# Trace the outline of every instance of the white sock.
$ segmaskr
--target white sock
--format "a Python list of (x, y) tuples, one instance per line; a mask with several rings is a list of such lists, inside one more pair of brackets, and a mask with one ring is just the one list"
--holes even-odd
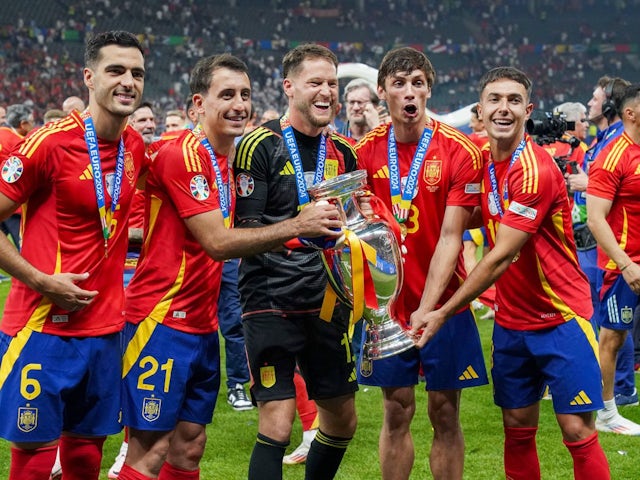
[(317, 430), (318, 429), (309, 429), (311, 430), (304, 431), (303, 434), (303, 442), (309, 444), (312, 442), (315, 437)]
[(614, 417), (618, 414), (618, 410), (615, 402), (615, 398), (604, 401), (604, 409), (598, 411), (598, 415), (602, 419), (610, 419)]

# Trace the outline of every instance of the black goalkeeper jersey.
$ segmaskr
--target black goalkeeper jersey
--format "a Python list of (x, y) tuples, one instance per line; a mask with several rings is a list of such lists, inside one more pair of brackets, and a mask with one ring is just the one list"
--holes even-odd
[[(236, 227), (253, 227), (273, 224), (297, 215), (299, 204), (293, 165), (283, 139), (279, 120), (273, 120), (258, 128), (243, 138), (237, 148), (235, 163), (236, 187), (237, 191), (235, 221)], [(244, 316), (262, 313), (289, 314), (316, 312), (320, 309), (327, 283), (327, 277), (318, 251), (311, 249), (285, 249), (245, 258), (240, 262), (239, 284)], [(356, 154), (347, 140), (340, 135), (332, 134), (327, 138), (326, 149), (325, 179), (356, 169)], [(320, 136), (310, 137), (293, 129), (301, 156), (307, 187), (312, 184), (316, 166)]]

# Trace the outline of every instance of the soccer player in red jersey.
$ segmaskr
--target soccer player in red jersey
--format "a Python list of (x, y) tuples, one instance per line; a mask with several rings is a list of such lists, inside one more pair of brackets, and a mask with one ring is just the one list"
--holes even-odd
[(633, 328), (633, 313), (637, 306), (640, 290), (640, 192), (640, 94), (640, 86), (636, 84), (627, 87), (620, 101), (618, 110), (624, 129), (621, 136), (601, 150), (590, 169), (587, 193), (588, 225), (598, 243), (598, 265), (604, 272), (603, 284), (600, 297), (602, 303), (599, 338), (603, 385), (604, 409), (598, 412), (596, 424), (598, 430), (630, 435), (640, 435), (640, 426), (618, 414), (614, 394), (614, 383), (616, 358), (625, 341), (629, 331)]
[[(428, 117), (426, 107), (436, 73), (426, 55), (411, 47), (389, 51), (382, 61), (378, 74), (378, 96), (387, 103), (392, 123), (377, 126), (356, 145), (360, 168), (366, 169), (371, 190), (385, 202), (401, 224), (403, 239), (405, 281), (395, 306), (396, 319), (409, 325), (410, 317), (419, 308), (428, 311), (448, 300), (465, 276), (461, 253), (463, 231), (474, 208), (479, 205), (482, 159), (479, 150), (462, 132)], [(416, 409), (414, 385), (418, 383), (420, 371), (424, 371), (428, 396), (428, 412), (435, 433), (430, 456), (430, 467), (435, 478), (463, 478), (464, 442), (459, 420), (460, 389), (488, 383), (478, 332), (472, 315), (467, 305), (445, 331), (423, 350), (413, 349), (391, 357), (371, 362), (361, 353), (359, 360), (358, 383), (382, 387), (385, 412), (379, 443), (382, 478), (408, 478), (413, 465), (414, 449), (409, 427)]]
[(502, 410), (505, 435), (504, 458), (506, 477), (515, 480), (534, 480), (540, 478), (540, 467), (535, 444), (541, 396), (547, 383), (553, 393), (553, 405), (565, 444), (573, 458), (575, 479), (610, 479), (607, 460), (599, 444), (592, 412), (602, 407), (601, 380), (594, 329), (589, 321), (592, 314), (588, 282), (578, 265), (565, 182), (552, 157), (525, 134), (525, 123), (534, 107), (530, 102), (531, 82), (523, 72), (511, 67), (498, 67), (486, 73), (480, 81), (478, 110), (490, 138), (490, 150), (485, 167), (481, 207), (492, 247), (449, 301), (438, 310), (412, 318), (412, 328), (419, 346), (425, 345), (456, 311), (493, 283), (496, 287), (496, 313), (493, 337), (493, 363), (494, 401)]
[(123, 364), (123, 423), (129, 427), (129, 446), (125, 463), (119, 475), (119, 479), (199, 479), (199, 463), (205, 448), (205, 427), (212, 419), (220, 382), (217, 306), (223, 260), (277, 248), (292, 237), (336, 235), (331, 229), (341, 227), (336, 207), (330, 205), (305, 207), (298, 216), (268, 227), (252, 229), (232, 229), (235, 200), (233, 174), (230, 166), (236, 136), (242, 135), (251, 110), (251, 89), (246, 64), (230, 54), (202, 58), (196, 65), (191, 76), (190, 86), (200, 123), (192, 130), (183, 130), (176, 140), (162, 147), (151, 166), (146, 185), (145, 238), (138, 267), (127, 290), (125, 339), (126, 345)]
[(0, 265), (14, 277), (0, 327), (0, 353), (2, 357), (0, 380), (0, 435), (12, 442), (10, 479), (33, 480), (49, 478), (59, 442), (65, 478), (98, 479), (105, 436), (119, 432), (121, 357), (120, 333), (124, 324), (122, 275), (127, 244), (127, 222), (130, 203), (139, 175), (148, 165), (141, 137), (127, 126), (127, 118), (141, 100), (145, 74), (143, 50), (135, 36), (127, 32), (113, 31), (93, 36), (88, 42), (85, 53), (84, 81), (90, 96), (89, 108), (83, 113), (73, 112), (64, 119), (39, 129), (18, 146), (2, 166), (0, 185), (0, 218), (5, 218), (23, 203), (23, 247), (21, 255), (0, 235)]

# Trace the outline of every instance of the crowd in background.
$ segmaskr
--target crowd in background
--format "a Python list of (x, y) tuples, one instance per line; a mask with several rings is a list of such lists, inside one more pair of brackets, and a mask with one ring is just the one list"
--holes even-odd
[(250, 0), (229, 0), (221, 6), (191, 0), (186, 2), (174, 0), (137, 3), (129, 0), (84, 0), (49, 2), (39, 0), (24, 6), (8, 5), (0, 15), (0, 104), (33, 103), (37, 120), (69, 95), (83, 95), (81, 74), (83, 41), (90, 32), (119, 27), (138, 33), (147, 49), (147, 95), (159, 109), (183, 108), (186, 100), (189, 70), (195, 59), (213, 52), (233, 52), (249, 65), (253, 87), (253, 102), (258, 112), (270, 109), (283, 110), (285, 102), (280, 90), (281, 80), (280, 62), (284, 52), (301, 40), (323, 42), (336, 52), (341, 61), (378, 65), (384, 52), (395, 45), (407, 44), (426, 50), (435, 64), (438, 88), (431, 100), (433, 109), (440, 112), (452, 111), (476, 100), (475, 86), (482, 72), (497, 65), (510, 65), (524, 68), (534, 80), (536, 107), (545, 109), (569, 99), (588, 99), (594, 81), (605, 73), (627, 77), (640, 68), (637, 44), (629, 27), (631, 14), (640, 4), (640, 0), (622, 1), (617, 0), (552, 2), (543, 0), (480, 2), (445, 1), (434, 4), (409, 0), (390, 2), (345, 1), (335, 8), (326, 1), (297, 1), (275, 0), (267, 3)]

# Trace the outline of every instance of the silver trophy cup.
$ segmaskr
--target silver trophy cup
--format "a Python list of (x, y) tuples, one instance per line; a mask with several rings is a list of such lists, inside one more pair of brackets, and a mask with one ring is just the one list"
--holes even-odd
[[(382, 359), (402, 352), (412, 348), (414, 344), (400, 323), (392, 318), (390, 311), (398, 296), (403, 280), (402, 260), (398, 242), (389, 223), (378, 215), (364, 217), (359, 205), (359, 198), (369, 194), (366, 179), (366, 171), (358, 170), (335, 177), (312, 186), (308, 191), (315, 200), (325, 200), (338, 206), (345, 224), (345, 235), (331, 248), (324, 249), (321, 255), (328, 275), (329, 283), (340, 300), (356, 312), (361, 311), (366, 324), (366, 340), (363, 346), (363, 358), (370, 360)], [(359, 267), (354, 268), (354, 264), (363, 265), (366, 273), (362, 274)], [(368, 297), (359, 293), (363, 288), (370, 293)], [(362, 255), (362, 261), (354, 261), (354, 255)], [(354, 302), (363, 302), (357, 306)], [(375, 298), (371, 302), (373, 293)]]

